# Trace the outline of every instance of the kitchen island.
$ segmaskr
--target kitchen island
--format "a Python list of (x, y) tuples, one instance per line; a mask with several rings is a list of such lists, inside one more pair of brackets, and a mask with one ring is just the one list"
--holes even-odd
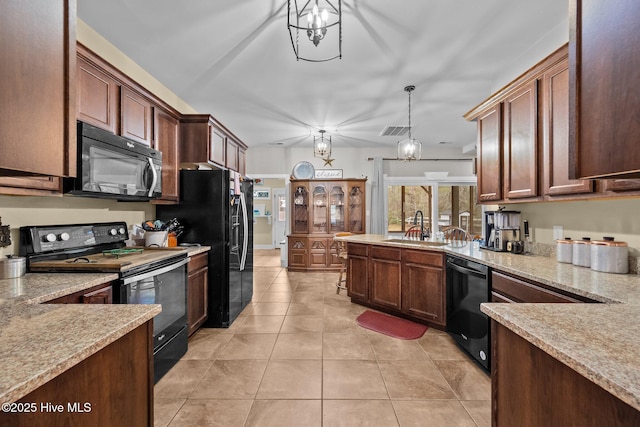
[(29, 273), (22, 277), (0, 281), (0, 401), (3, 405), (0, 415), (0, 426), (103, 425), (153, 425), (153, 396), (152, 319), (162, 310), (159, 305), (63, 304), (39, 304), (118, 279), (116, 274), (55, 273), (49, 274)]
[[(482, 304), (482, 311), (492, 318), (492, 363), (493, 423), (497, 426), (520, 425), (640, 425), (640, 370), (638, 366), (639, 342), (633, 338), (640, 329), (640, 275), (621, 275), (596, 272), (586, 268), (557, 263), (554, 258), (487, 251), (479, 248), (472, 243), (451, 242), (443, 245), (438, 242), (432, 244), (394, 239), (380, 234), (339, 237), (351, 244), (401, 248), (456, 255), (488, 266), (499, 272), (531, 280), (553, 289), (607, 304)], [(581, 410), (585, 415), (575, 419), (584, 420), (587, 424), (567, 424), (563, 422), (576, 416)], [(530, 402), (541, 402), (554, 407), (558, 411), (544, 410)], [(587, 397), (583, 402), (575, 400), (579, 390), (586, 390)], [(605, 418), (594, 416), (594, 410), (603, 409)], [(544, 375), (546, 368), (558, 375)], [(523, 358), (537, 352), (537, 356), (530, 359)]]

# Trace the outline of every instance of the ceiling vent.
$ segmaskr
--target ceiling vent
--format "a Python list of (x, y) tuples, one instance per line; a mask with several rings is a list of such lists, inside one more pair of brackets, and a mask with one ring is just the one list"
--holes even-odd
[(402, 136), (408, 133), (410, 128), (409, 126), (394, 126), (388, 125), (381, 131), (380, 136)]

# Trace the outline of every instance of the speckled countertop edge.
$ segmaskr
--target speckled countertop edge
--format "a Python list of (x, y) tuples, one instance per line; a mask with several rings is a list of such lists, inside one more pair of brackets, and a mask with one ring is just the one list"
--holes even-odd
[[(485, 303), (480, 306), (483, 312), (521, 337), (636, 409), (640, 411), (640, 369), (637, 362), (640, 351), (640, 344), (629, 337), (637, 336), (640, 331), (640, 324), (637, 320), (639, 307), (627, 305), (589, 304), (514, 304)], [(622, 323), (627, 328), (619, 328)], [(618, 344), (612, 346), (611, 342)]]
[(211, 246), (194, 246), (190, 247), (184, 247), (187, 251), (188, 256), (191, 257), (197, 255), (201, 253), (207, 252), (211, 250)]
[[(4, 373), (0, 382), (0, 403), (16, 401), (146, 322), (161, 312), (161, 306), (156, 304), (142, 305), (87, 305), (81, 304), (57, 305), (5, 304), (0, 307), (0, 315), (2, 319), (0, 337), (0, 370)], [(4, 323), (24, 322), (24, 318), (30, 319), (35, 316), (51, 314), (56, 321), (42, 325), (42, 319), (21, 330), (19, 325), (11, 326)], [(73, 329), (73, 321), (77, 321), (83, 329)], [(25, 339), (29, 334), (31, 339)]]

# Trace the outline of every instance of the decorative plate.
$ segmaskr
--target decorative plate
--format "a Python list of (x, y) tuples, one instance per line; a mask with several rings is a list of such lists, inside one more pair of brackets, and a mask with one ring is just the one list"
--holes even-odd
[(313, 179), (315, 171), (314, 166), (310, 162), (302, 161), (297, 163), (294, 167), (292, 171), (292, 175), (297, 179)]

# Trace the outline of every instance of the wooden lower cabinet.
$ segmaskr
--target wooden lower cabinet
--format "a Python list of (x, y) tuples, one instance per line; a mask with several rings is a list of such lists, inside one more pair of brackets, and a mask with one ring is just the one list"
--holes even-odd
[(444, 260), (444, 254), (440, 252), (389, 247), (372, 245), (349, 243), (347, 248), (348, 254), (348, 276), (347, 285), (352, 302), (372, 307), (388, 313), (411, 319), (443, 329), (446, 325), (446, 304)]
[[(150, 320), (56, 377), (27, 395), (17, 402), (37, 404), (36, 413), (14, 413), (0, 412), (0, 426), (24, 427), (77, 426), (153, 426), (153, 324)], [(54, 405), (63, 405), (63, 412), (44, 412), (40, 405), (48, 402)], [(76, 411), (68, 410), (70, 404)]]
[(369, 245), (357, 244), (348, 243), (348, 247), (347, 282), (348, 294), (353, 302), (367, 302), (369, 293), (368, 290), (369, 274), (368, 261)]
[(563, 293), (555, 289), (550, 289), (541, 284), (532, 282), (527, 280), (507, 275), (494, 271), (492, 274), (492, 302), (534, 303), (567, 303), (590, 302), (598, 302), (585, 297), (568, 293)]
[(290, 234), (288, 248), (288, 270), (293, 271), (339, 271), (342, 265), (337, 253), (337, 249), (332, 235), (311, 236), (307, 235), (299, 236)]
[(369, 267), (370, 275), (370, 303), (394, 310), (401, 310), (402, 286), (402, 279), (401, 275), (402, 269), (401, 261), (402, 255), (402, 249), (379, 247), (375, 246), (371, 248), (371, 255)]
[(443, 255), (439, 253), (406, 250), (403, 256), (402, 269), (403, 288), (402, 299), (402, 312), (414, 318), (418, 318), (438, 324), (444, 327), (446, 323), (446, 308), (445, 275), (443, 267)]
[(99, 285), (84, 290), (48, 301), (49, 304), (113, 304), (113, 291), (114, 283), (106, 283)]
[(492, 366), (491, 370), (492, 390), (492, 427), (510, 427), (514, 426), (531, 427), (566, 426), (594, 427), (611, 426), (623, 427), (640, 426), (640, 412), (625, 403), (602, 388), (497, 322), (492, 321)]
[(200, 327), (208, 318), (208, 253), (201, 253), (192, 257), (188, 265), (188, 288), (187, 293), (188, 303), (187, 312), (189, 329), (188, 334), (190, 336), (197, 331)]

